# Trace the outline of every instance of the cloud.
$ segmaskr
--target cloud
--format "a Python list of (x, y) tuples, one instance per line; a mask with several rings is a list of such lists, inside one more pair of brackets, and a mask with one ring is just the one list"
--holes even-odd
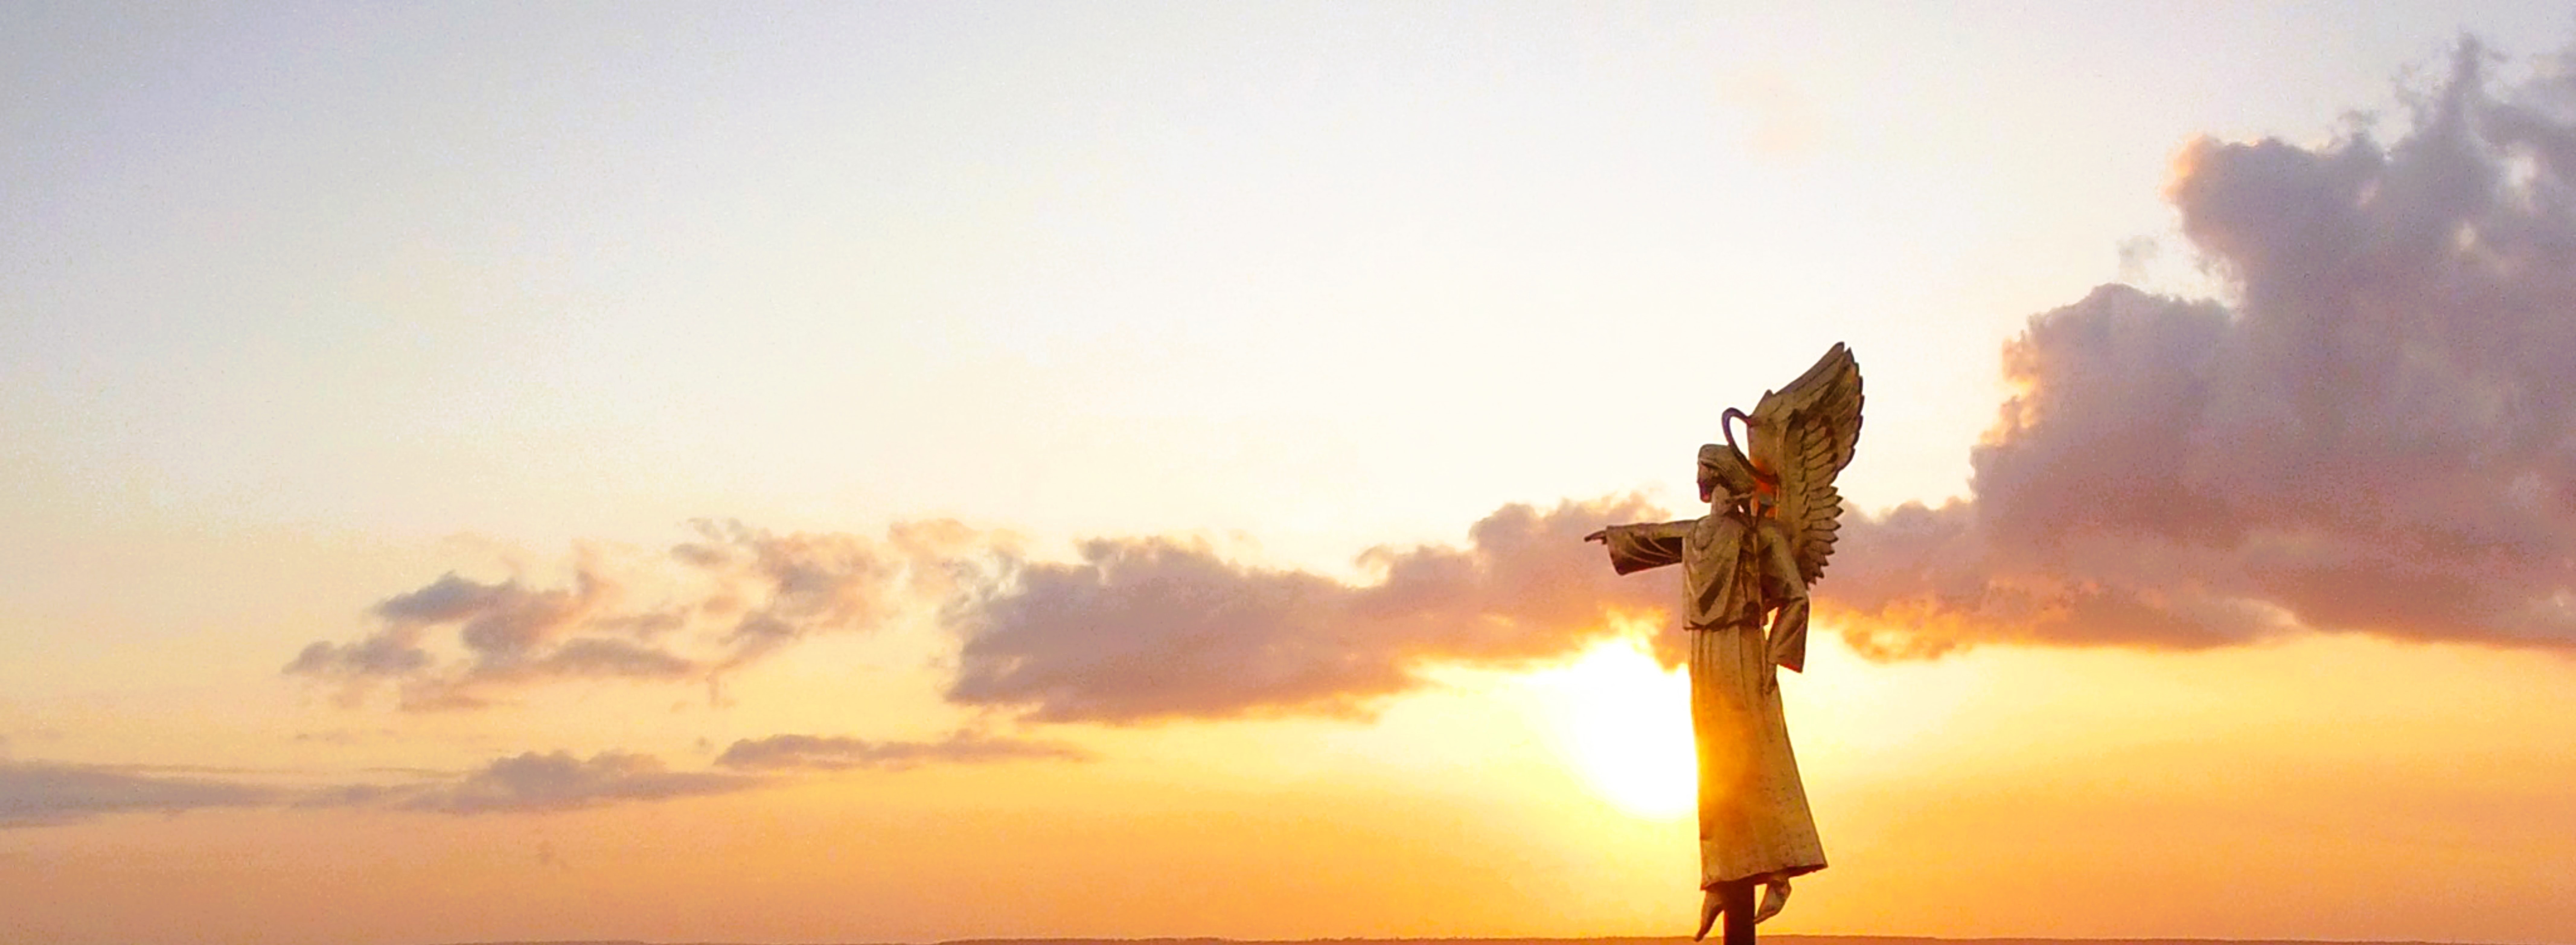
[[(670, 770), (653, 756), (607, 750), (585, 758), (561, 751), (505, 756), (461, 775), (408, 771), (417, 777), (406, 782), (292, 786), (245, 779), (262, 772), (220, 768), (124, 765), (112, 766), (0, 761), (0, 828), (72, 823), (106, 815), (141, 812), (173, 813), (209, 808), (375, 808), (459, 814), (560, 811), (619, 803), (732, 793), (774, 783), (770, 777), (730, 772)], [(1010, 751), (1037, 758), (1073, 749), (1004, 739), (966, 739), (946, 748), (962, 758), (983, 751), (997, 758)], [(231, 777), (171, 776), (172, 771), (219, 774)], [(754, 768), (800, 767), (794, 764), (748, 765)]]
[(2019, 390), (1973, 455), (1973, 498), (1940, 507), (1909, 506), (1849, 523), (1821, 602), (1850, 620), (1854, 642), (1879, 655), (1924, 655), (1987, 641), (2203, 648), (2304, 631), (2576, 649), (2576, 329), (2576, 76), (2553, 64), (2524, 84), (2499, 88), (2486, 74), (2493, 57), (2464, 40), (2444, 81), (2415, 101), (2410, 125), (2390, 144), (2359, 132), (2319, 146), (2194, 140), (2179, 155), (2168, 191), (2189, 241), (2234, 288), (2230, 304), (2159, 297), (2114, 284), (2036, 318), (2005, 348), (2005, 369)]
[(34, 826), (74, 822), (109, 814), (136, 812), (176, 813), (195, 809), (257, 807), (284, 802), (290, 794), (280, 788), (190, 777), (169, 777), (118, 768), (31, 762), (0, 762), (0, 827)]
[(1360, 556), (1377, 580), (1359, 585), (1307, 571), (1270, 569), (1227, 561), (1204, 545), (1161, 536), (1084, 542), (1077, 562), (1041, 562), (1005, 556), (1001, 567), (965, 588), (947, 615), (961, 642), (958, 672), (946, 696), (957, 704), (1021, 710), (1032, 720), (1132, 722), (1161, 718), (1363, 713), (1375, 699), (1420, 688), (1427, 668), (1443, 664), (1518, 665), (1569, 654), (1610, 632), (1610, 613), (1660, 611), (1677, 593), (1670, 580), (1615, 576), (1599, 549), (1580, 537), (1606, 524), (1662, 518), (1659, 512), (1634, 498), (1562, 504), (1550, 512), (1509, 504), (1471, 527), (1469, 546), (1378, 547)]
[(694, 522), (695, 539), (677, 544), (662, 561), (635, 566), (665, 598), (643, 601), (603, 553), (586, 547), (576, 553), (568, 585), (535, 586), (518, 575), (487, 583), (451, 573), (371, 607), (377, 630), (354, 641), (309, 643), (283, 670), (288, 674), (341, 683), (344, 700), (355, 703), (382, 687), (393, 687), (406, 710), (466, 709), (486, 707), (516, 690), (576, 678), (705, 683), (817, 633), (870, 630), (906, 606), (947, 593), (956, 580), (944, 555), (992, 541), (949, 521), (898, 524), (881, 540), (846, 534), (773, 534), (734, 522)]
[[(2324, 143), (2190, 141), (2177, 155), (2168, 189), (2191, 253), (2230, 287), (2226, 300), (2179, 299), (2112, 284), (2030, 319), (2003, 354), (2014, 393), (1972, 455), (1970, 497), (1847, 517), (1832, 576), (1817, 588), (1819, 612), (1866, 655), (1920, 658), (1986, 642), (2198, 648), (2314, 631), (2576, 650), (2576, 318), (2576, 72), (2551, 62), (2518, 84), (2490, 80), (2491, 55), (2464, 40), (2446, 77), (2417, 98), (2393, 141), (2357, 131)], [(1632, 500), (1505, 507), (1472, 526), (1467, 545), (1372, 549), (1359, 558), (1368, 580), (1231, 561), (1199, 541), (1163, 536), (1092, 539), (1069, 561), (1041, 561), (950, 523), (899, 527), (882, 540), (704, 525), (669, 560), (697, 578), (694, 589), (642, 608), (587, 561), (567, 588), (446, 578), (379, 604), (376, 634), (307, 648), (288, 672), (403, 688), (407, 705), (477, 704), (510, 687), (566, 678), (704, 680), (816, 633), (867, 629), (908, 608), (933, 609), (958, 642), (948, 701), (1043, 722), (1130, 722), (1288, 714), (1361, 715), (1445, 665), (1515, 666), (1565, 655), (1612, 631), (1610, 614), (1666, 610), (1672, 578), (1619, 579), (1580, 536), (1604, 524), (1660, 517)]]
[[(1520, 665), (1568, 654), (1611, 631), (1609, 614), (1661, 612), (1677, 592), (1670, 577), (1619, 578), (1583, 535), (1604, 525), (1663, 517), (1640, 499), (1563, 502), (1551, 511), (1509, 504), (1470, 527), (1468, 546), (1377, 547), (1358, 556), (1368, 582), (1231, 562), (1196, 540), (1157, 536), (1087, 540), (1075, 562), (1030, 560), (1006, 538), (942, 521), (896, 525), (882, 541), (846, 534), (775, 535), (738, 524), (697, 523), (697, 539), (672, 547), (648, 604), (592, 550), (576, 555), (568, 585), (536, 587), (517, 576), (488, 583), (450, 574), (373, 606), (377, 630), (352, 642), (313, 642), (284, 668), (287, 674), (340, 682), (353, 701), (389, 685), (410, 710), (485, 707), (518, 689), (579, 678), (701, 683), (818, 633), (867, 631), (907, 613), (937, 619), (959, 643), (949, 702), (1016, 713), (1033, 720), (1135, 722), (1154, 718), (1363, 713), (1378, 699), (1424, 686), (1424, 671), (1437, 665)], [(769, 740), (736, 744), (738, 766), (890, 766), (910, 760), (982, 760), (1024, 750), (1063, 758), (1065, 749), (975, 736), (930, 743)]]
[(1088, 751), (1062, 743), (1001, 737), (963, 730), (936, 741), (874, 741), (845, 737), (784, 734), (761, 739), (736, 741), (714, 761), (717, 766), (755, 771), (799, 769), (814, 770), (843, 770), (852, 769), (905, 770), (928, 764), (970, 764), (1028, 760), (1088, 761), (1093, 757)]
[(562, 811), (629, 801), (648, 801), (729, 793), (765, 785), (765, 779), (726, 772), (672, 772), (653, 756), (609, 751), (584, 759), (564, 751), (545, 753), (529, 752), (500, 759), (447, 783), (382, 789), (344, 789), (336, 795), (326, 795), (325, 804), (383, 805), (404, 809), (461, 814)]
[[(2323, 143), (2192, 141), (2179, 151), (2167, 189), (2191, 252), (2230, 287), (2225, 300), (2175, 299), (2112, 284), (2030, 319), (2002, 359), (2016, 391), (1972, 455), (1968, 499), (1848, 517), (1832, 577), (1817, 588), (1820, 612), (1866, 654), (1922, 657), (1984, 642), (2208, 648), (2309, 631), (2576, 650), (2576, 315), (2576, 71), (2544, 62), (2526, 82), (2494, 82), (2486, 50), (2463, 41), (2446, 76), (2416, 98), (2391, 139), (2360, 131)], [(1046, 722), (1122, 722), (1290, 714), (1363, 714), (1444, 664), (1512, 666), (1564, 655), (1609, 632), (1608, 614), (1665, 609), (1671, 579), (1618, 579), (1579, 536), (1605, 523), (1658, 517), (1634, 501), (1505, 507), (1472, 527), (1467, 545), (1375, 549), (1361, 556), (1368, 580), (1230, 561), (1201, 542), (1158, 536), (1093, 539), (1070, 561), (1037, 561), (952, 525), (899, 528), (881, 540), (706, 525), (668, 558), (695, 583), (647, 606), (588, 560), (564, 588), (448, 577), (377, 605), (378, 631), (351, 643), (314, 643), (288, 667), (295, 674), (401, 687), (408, 705), (474, 705), (517, 686), (568, 678), (703, 680), (817, 633), (866, 629), (907, 608), (933, 605), (959, 645), (948, 701)]]

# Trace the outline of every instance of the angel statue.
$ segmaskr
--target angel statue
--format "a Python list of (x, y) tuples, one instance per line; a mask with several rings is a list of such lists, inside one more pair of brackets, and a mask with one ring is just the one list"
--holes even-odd
[[(1730, 407), (1720, 419), (1727, 443), (1699, 447), (1696, 482), (1710, 512), (1694, 520), (1612, 526), (1585, 537), (1605, 544), (1615, 571), (1624, 574), (1680, 562), (1686, 575), (1682, 612), (1689, 643), (1691, 709), (1697, 757), (1702, 906), (1697, 938), (1704, 938), (1723, 913), (1727, 945), (1750, 945), (1753, 925), (1779, 912), (1789, 895), (1791, 878), (1826, 866), (1785, 725), (1775, 667), (1803, 668), (1809, 611), (1808, 586), (1818, 579), (1834, 545), (1841, 505), (1833, 480), (1852, 459), (1861, 421), (1862, 383), (1854, 358), (1839, 343), (1786, 388), (1765, 393), (1749, 417)], [(1732, 423), (1741, 418), (1748, 431), (1750, 458), (1737, 446)], [(1760, 908), (1753, 909), (1753, 887), (1765, 886)]]

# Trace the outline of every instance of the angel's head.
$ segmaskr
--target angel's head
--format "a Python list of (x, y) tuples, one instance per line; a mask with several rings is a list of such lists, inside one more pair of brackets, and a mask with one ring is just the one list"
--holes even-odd
[(1699, 448), (1697, 464), (1697, 479), (1702, 501), (1714, 501), (1722, 494), (1730, 504), (1742, 501), (1755, 491), (1757, 482), (1751, 465), (1740, 451), (1730, 444), (1706, 444)]

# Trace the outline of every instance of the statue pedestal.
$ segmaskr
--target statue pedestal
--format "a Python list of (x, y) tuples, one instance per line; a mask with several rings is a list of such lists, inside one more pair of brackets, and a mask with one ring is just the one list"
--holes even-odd
[(1722, 920), (1722, 945), (1755, 945), (1755, 929), (1754, 912), (1756, 883), (1749, 881), (1727, 883), (1721, 890), (1725, 910)]

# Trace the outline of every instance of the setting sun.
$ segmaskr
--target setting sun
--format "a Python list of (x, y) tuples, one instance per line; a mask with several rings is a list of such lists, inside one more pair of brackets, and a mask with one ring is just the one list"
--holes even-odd
[(1599, 796), (1624, 812), (1651, 819), (1678, 819), (1691, 811), (1695, 788), (1687, 679), (1681, 670), (1665, 671), (1632, 637), (1600, 644), (1567, 666), (1535, 675), (1530, 684), (1548, 704), (1553, 748)]

